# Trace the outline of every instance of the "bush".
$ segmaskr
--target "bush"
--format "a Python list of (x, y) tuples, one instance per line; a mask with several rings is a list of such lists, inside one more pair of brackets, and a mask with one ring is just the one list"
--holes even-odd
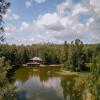
[(1, 57), (0, 60), (0, 100), (16, 100), (14, 99), (15, 93), (14, 95), (12, 88), (14, 87), (10, 85), (7, 78), (7, 74), (6, 76), (8, 69), (10, 68), (9, 65), (10, 67), (9, 61), (6, 61), (5, 57)]
[(69, 61), (67, 61), (64, 63), (64, 67), (66, 70), (70, 70), (70, 71), (74, 70), (74, 68), (72, 64), (71, 65)]

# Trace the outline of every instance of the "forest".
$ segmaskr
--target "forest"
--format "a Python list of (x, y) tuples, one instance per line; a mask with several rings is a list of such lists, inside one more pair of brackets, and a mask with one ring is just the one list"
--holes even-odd
[[(41, 57), (39, 58), (43, 59), (43, 64), (49, 65), (50, 64), (64, 64), (64, 66), (68, 69), (74, 69), (76, 70), (80, 69), (84, 70), (85, 68), (85, 66), (90, 66), (94, 63), (98, 61), (99, 63), (100, 53), (100, 44), (84, 44), (81, 40), (77, 39), (76, 40), (71, 42), (71, 44), (67, 43), (67, 41), (64, 42), (64, 44), (49, 44), (51, 43), (43, 44), (36, 44), (24, 46), (25, 45), (12, 45), (4, 44), (0, 44), (0, 57), (5, 57), (6, 60), (10, 62), (11, 65), (17, 65), (26, 64), (28, 60), (34, 57)], [(67, 66), (69, 67), (66, 67)]]

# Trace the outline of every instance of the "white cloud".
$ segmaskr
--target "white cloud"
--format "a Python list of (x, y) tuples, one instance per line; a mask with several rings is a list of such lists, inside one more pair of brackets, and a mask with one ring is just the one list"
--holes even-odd
[(41, 28), (45, 27), (46, 25), (50, 25), (57, 22), (59, 19), (57, 13), (52, 13), (54, 14), (48, 13), (45, 14), (40, 16), (39, 16), (37, 20), (36, 21), (36, 25)]
[(65, 10), (68, 6), (69, 8), (69, 2), (68, 4), (67, 0), (66, 1), (62, 3), (57, 5), (57, 9), (60, 15), (63, 16), (65, 12)]
[(5, 31), (10, 33), (11, 32), (15, 32), (17, 28), (15, 27), (17, 26), (15, 26), (11, 24), (5, 27)]
[(34, 1), (40, 4), (46, 2), (46, 0), (36, 0)]
[(11, 42), (13, 39), (12, 39), (14, 34), (17, 32), (17, 27), (16, 26), (12, 24), (9, 24), (5, 26), (5, 36), (8, 41), (10, 38)]
[(25, 6), (28, 8), (32, 6), (32, 0), (28, 0), (25, 2)]
[(98, 8), (100, 8), (100, 0), (90, 0), (90, 5), (94, 6)]
[(92, 16), (90, 19), (89, 17), (89, 22), (92, 23), (94, 22), (94, 18)]
[[(42, 15), (37, 19), (36, 23), (38, 26), (38, 27), (42, 28), (54, 37), (56, 40), (61, 41), (68, 40), (72, 40), (76, 38), (80, 38), (82, 39), (86, 38), (86, 36), (88, 37), (87, 33), (90, 33), (90, 38), (93, 37), (92, 40), (93, 38), (93, 42), (94, 40), (93, 34), (94, 34), (96, 38), (95, 39), (97, 39), (97, 36), (100, 40), (100, 34), (99, 36), (100, 30), (100, 28), (97, 29), (98, 25), (99, 27), (100, 25), (99, 21), (98, 24), (94, 25), (94, 23), (98, 23), (94, 21), (99, 18), (94, 18), (95, 15), (96, 17), (96, 13), (93, 13), (95, 12), (91, 10), (91, 5), (89, 6), (88, 7), (78, 3), (79, 4), (74, 5), (70, 4), (67, 0), (65, 1), (57, 6), (58, 12), (54, 13), (49, 13)], [(78, 18), (81, 13), (87, 14), (87, 13), (91, 15), (91, 11), (92, 12), (93, 16), (87, 19), (86, 23), (80, 23), (77, 18)], [(66, 9), (70, 9), (70, 13), (66, 15)], [(95, 26), (95, 28), (96, 29), (92, 28), (91, 28), (91, 24), (92, 26), (93, 27)]]
[[(17, 37), (21, 37), (19, 38), (18, 39), (20, 44), (23, 43), (29, 44), (34, 43), (38, 43), (42, 42), (42, 43), (46, 42), (63, 43), (63, 41), (67, 40), (68, 41), (75, 40), (73, 39), (79, 38), (83, 40), (86, 40), (86, 38), (91, 38), (91, 40), (96, 42), (100, 42), (100, 18), (99, 13), (95, 12), (94, 8), (96, 8), (90, 2), (86, 2), (90, 4), (85, 5), (81, 3), (80, 3), (73, 5), (72, 3), (68, 2), (70, 0), (67, 0), (57, 5), (57, 11), (53, 13), (46, 13), (42, 15), (38, 16), (38, 18), (32, 23), (22, 22), (17, 33), (18, 36), (16, 37), (15, 38), (17, 42)], [(89, 15), (90, 17), (87, 17), (86, 21), (87, 22), (83, 23), (78, 20), (78, 18), (80, 14), (86, 14), (87, 16)], [(70, 13), (66, 14), (66, 10), (70, 11), (68, 12)], [(99, 4), (95, 4), (96, 7)], [(11, 29), (6, 29), (9, 30)], [(12, 29), (11, 31), (13, 32)], [(89, 42), (88, 39), (87, 41)], [(86, 0), (88, 1), (90, 0)], [(23, 33), (23, 37), (22, 35)], [(91, 1), (92, 3), (92, 0)]]
[(9, 9), (7, 13), (7, 14), (4, 15), (4, 19), (7, 20), (16, 20), (20, 19), (20, 16), (16, 14), (13, 13), (11, 9)]
[(96, 12), (99, 16), (100, 18), (100, 0), (90, 0), (90, 4), (92, 11), (93, 9), (95, 13)]
[(54, 38), (59, 40), (62, 41), (67, 40), (65, 39), (72, 40), (74, 36), (76, 38), (81, 37), (85, 35), (83, 34), (87, 29), (84, 24), (78, 23), (78, 20), (77, 22), (76, 17), (71, 16), (73, 15), (63, 16), (59, 16), (59, 14), (57, 13), (48, 13), (46, 14), (42, 15), (44, 16), (39, 16), (39, 17), (35, 23), (36, 23), (37, 27), (39, 27), (44, 30), (47, 31), (49, 31), (47, 32), (53, 36), (51, 37), (55, 37)]
[(91, 23), (89, 29), (90, 27), (90, 32), (93, 34), (91, 34), (93, 38), (99, 42), (100, 42), (100, 18), (99, 17), (95, 17), (95, 19), (92, 23), (92, 25)]
[(89, 11), (89, 9), (80, 5), (81, 4), (77, 4), (75, 7), (75, 8), (72, 13), (72, 16), (78, 15), (80, 13), (84, 13), (85, 11), (85, 13)]
[(28, 29), (29, 28), (29, 24), (26, 22), (22, 22), (21, 27), (20, 25), (20, 30), (23, 31)]

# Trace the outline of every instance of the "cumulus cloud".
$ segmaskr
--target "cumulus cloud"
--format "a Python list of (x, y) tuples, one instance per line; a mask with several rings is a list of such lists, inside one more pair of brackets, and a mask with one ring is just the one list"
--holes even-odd
[[(16, 40), (15, 39), (14, 37), (16, 36), (14, 35), (17, 31), (17, 27), (13, 24), (9, 24), (5, 26), (5, 35), (6, 41), (4, 42), (10, 43)], [(16, 42), (17, 44), (17, 41)]]
[(16, 27), (15, 25), (10, 24), (5, 27), (5, 31), (8, 33), (15, 32), (17, 28)]
[(92, 33), (92, 37), (96, 40), (98, 41), (96, 42), (100, 42), (100, 18), (98, 17), (96, 17), (93, 22), (94, 23), (90, 24), (90, 32)]
[(42, 28), (47, 25), (50, 25), (57, 22), (59, 19), (57, 13), (52, 13), (54, 14), (50, 13), (45, 13), (47, 14), (42, 15), (37, 18), (36, 22), (35, 22), (37, 26)]
[(36, 0), (34, 1), (40, 4), (46, 2), (46, 0)]
[[(26, 8), (30, 8), (32, 6), (33, 0), (26, 0), (25, 4)], [(34, 0), (36, 3), (41, 4), (47, 1), (45, 0)]]
[(8, 9), (8, 10), (7, 14), (4, 15), (4, 19), (7, 20), (16, 20), (20, 19), (20, 16), (18, 15), (13, 13), (11, 9)]
[(90, 4), (94, 10), (95, 12), (100, 14), (99, 11), (100, 13), (100, 0), (90, 0)]
[(89, 9), (85, 7), (81, 6), (83, 5), (77, 4), (75, 7), (75, 8), (72, 13), (73, 16), (78, 15), (80, 13), (85, 13), (89, 11)]
[(28, 0), (25, 2), (25, 6), (28, 8), (32, 6), (32, 0)]
[(59, 13), (61, 16), (65, 14), (65, 10), (66, 8), (70, 8), (72, 7), (68, 5), (70, 4), (67, 2), (67, 0), (57, 5), (57, 9)]
[(49, 34), (52, 34), (52, 38), (53, 36), (56, 40), (60, 41), (58, 40), (62, 41), (67, 40), (72, 40), (74, 36), (74, 39), (80, 37), (84, 36), (83, 32), (84, 33), (87, 29), (88, 28), (85, 28), (85, 25), (80, 23), (72, 16), (64, 16), (62, 17), (58, 15), (60, 14), (54, 13), (50, 14), (50, 13), (47, 14), (46, 14), (42, 16), (39, 17), (35, 23), (36, 23), (37, 27), (39, 27), (44, 30), (47, 31), (48, 31)]
[[(100, 23), (99, 18), (100, 20), (99, 12), (100, 8), (100, 4), (99, 0), (87, 0), (88, 6), (83, 4), (82, 2), (77, 4), (73, 4), (67, 0), (62, 3), (58, 5), (57, 4), (57, 8), (58, 12), (54, 13), (45, 14), (42, 16), (41, 16), (37, 19), (37, 23), (39, 23), (39, 27), (43, 27), (46, 31), (47, 29), (49, 33), (53, 35), (52, 36), (59, 40), (71, 40), (75, 38), (79, 38), (83, 39), (89, 36), (94, 40), (92, 41), (94, 41), (98, 40), (96, 41), (100, 42)], [(81, 14), (86, 15), (84, 16), (80, 16), (83, 18), (80, 18), (81, 22), (84, 18), (85, 22), (86, 23), (79, 22), (78, 18), (80, 17), (79, 15)], [(68, 14), (65, 13), (68, 12)], [(89, 34), (91, 35), (86, 35)]]
[[(86, 40), (87, 36), (89, 39), (90, 37), (92, 41), (96, 42), (100, 42), (100, 13), (97, 11), (100, 10), (99, 4), (100, 4), (99, 0), (86, 0), (86, 3), (84, 0), (80, 0), (83, 2), (79, 2), (74, 4), (70, 1), (72, 0), (65, 0), (65, 1), (57, 5), (57, 11), (53, 13), (46, 13), (37, 17), (37, 19), (33, 21), (33, 23), (22, 22), (19, 28), (19, 31), (24, 34), (24, 38), (22, 37), (21, 36), (20, 32), (18, 32), (18, 36), (21, 38), (19, 43), (38, 43), (43, 42), (41, 43), (47, 42), (62, 43), (66, 40), (68, 41), (75, 40), (73, 39), (79, 38), (83, 40)], [(41, 2), (43, 0), (37, 0)], [(87, 39), (88, 43), (90, 42)], [(31, 34), (27, 34), (27, 32), (29, 33)], [(97, 9), (99, 10), (96, 10)]]
[(20, 30), (23, 31), (23, 30), (27, 30), (30, 26), (27, 22), (22, 22), (21, 27), (20, 25)]

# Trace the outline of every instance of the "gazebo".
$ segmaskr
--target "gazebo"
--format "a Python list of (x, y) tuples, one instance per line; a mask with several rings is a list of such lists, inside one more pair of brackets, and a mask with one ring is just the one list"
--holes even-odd
[(42, 63), (42, 59), (38, 57), (36, 57), (29, 59), (29, 61), (27, 63), (27, 65), (40, 65)]

